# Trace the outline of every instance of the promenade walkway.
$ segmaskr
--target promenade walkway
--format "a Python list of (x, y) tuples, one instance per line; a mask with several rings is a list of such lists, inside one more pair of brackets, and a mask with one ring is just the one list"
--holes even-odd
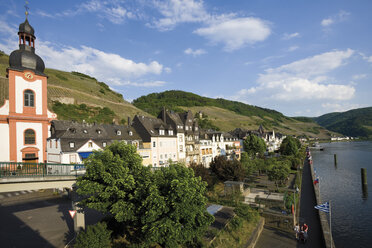
[(308, 163), (309, 162), (305, 162), (302, 175), (301, 199), (300, 206), (300, 224), (306, 223), (310, 227), (308, 232), (309, 236), (308, 241), (304, 244), (298, 244), (297, 247), (313, 247), (320, 248), (325, 247), (323, 234), (322, 232), (321, 225), (318, 212), (314, 207), (316, 205), (316, 201), (313, 183), (311, 176), (310, 167)]

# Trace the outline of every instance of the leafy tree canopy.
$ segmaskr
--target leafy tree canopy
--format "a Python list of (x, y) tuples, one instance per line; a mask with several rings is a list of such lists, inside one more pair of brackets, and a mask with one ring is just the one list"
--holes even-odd
[(243, 180), (245, 176), (245, 172), (244, 168), (241, 163), (237, 160), (229, 160), (224, 156), (219, 156), (214, 158), (210, 165), (210, 168), (212, 172), (216, 175), (219, 180), (223, 181), (230, 180), (237, 181), (241, 181)]
[(287, 136), (283, 141), (280, 147), (280, 151), (282, 155), (289, 155), (289, 156), (298, 154), (298, 151), (301, 146), (301, 144), (299, 140), (291, 136)]
[(263, 139), (262, 139), (255, 135), (251, 134), (244, 139), (244, 149), (248, 154), (249, 156), (253, 157), (257, 155), (258, 154), (259, 156), (263, 156), (266, 150), (266, 145)]
[(147, 246), (158, 244), (164, 247), (176, 247), (180, 244), (184, 244), (200, 237), (213, 220), (213, 216), (209, 215), (206, 210), (206, 183), (199, 178), (194, 176), (193, 170), (182, 165), (174, 164), (166, 168), (152, 172), (151, 168), (142, 166), (141, 158), (136, 152), (136, 147), (122, 143), (113, 143), (103, 151), (95, 152), (86, 162), (86, 174), (77, 181), (78, 193), (86, 197), (80, 204), (97, 210), (103, 213), (110, 213), (116, 222), (122, 224), (124, 231), (123, 236), (132, 244)]

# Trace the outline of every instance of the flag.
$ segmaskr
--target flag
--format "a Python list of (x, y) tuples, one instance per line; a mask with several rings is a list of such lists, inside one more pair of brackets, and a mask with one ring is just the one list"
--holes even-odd
[(323, 204), (319, 204), (321, 205), (314, 206), (314, 208), (324, 212), (329, 213), (329, 204), (330, 203), (326, 202)]
[(314, 180), (314, 184), (315, 186), (318, 182), (319, 184), (319, 178), (318, 177)]

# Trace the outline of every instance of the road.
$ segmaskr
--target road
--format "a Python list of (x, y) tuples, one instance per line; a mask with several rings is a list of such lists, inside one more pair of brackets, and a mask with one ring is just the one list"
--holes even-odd
[[(66, 243), (74, 237), (73, 226), (73, 221), (69, 214), (68, 210), (71, 210), (71, 201), (65, 196), (54, 196), (38, 198), (30, 192), (27, 199), (23, 198), (18, 200), (16, 198), (12, 201), (7, 203), (0, 202), (0, 233), (1, 247), (64, 247)], [(91, 210), (86, 212), (86, 224), (92, 224), (97, 222), (102, 216)]]
[(300, 220), (302, 225), (304, 222), (310, 227), (308, 232), (309, 238), (306, 244), (298, 244), (297, 247), (315, 247), (320, 248), (325, 247), (323, 235), (319, 218), (318, 210), (313, 207), (317, 205), (315, 195), (312, 178), (311, 179), (310, 165), (306, 162), (303, 169), (302, 179), (300, 211)]

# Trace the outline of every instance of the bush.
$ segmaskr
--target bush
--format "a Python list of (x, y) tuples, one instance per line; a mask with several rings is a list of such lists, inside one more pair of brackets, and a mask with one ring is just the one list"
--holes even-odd
[(258, 213), (250, 208), (249, 206), (244, 204), (241, 204), (234, 209), (235, 214), (243, 219), (248, 220), (246, 221), (251, 221), (258, 217)]
[(236, 216), (231, 220), (230, 225), (230, 226), (233, 231), (239, 229), (241, 226), (242, 228), (243, 223), (243, 219), (238, 216)]
[(111, 247), (111, 231), (107, 230), (107, 226), (106, 223), (98, 222), (100, 223), (98, 223), (94, 225), (88, 226), (86, 230), (79, 233), (76, 239), (76, 242), (74, 246), (76, 248), (98, 248)]

